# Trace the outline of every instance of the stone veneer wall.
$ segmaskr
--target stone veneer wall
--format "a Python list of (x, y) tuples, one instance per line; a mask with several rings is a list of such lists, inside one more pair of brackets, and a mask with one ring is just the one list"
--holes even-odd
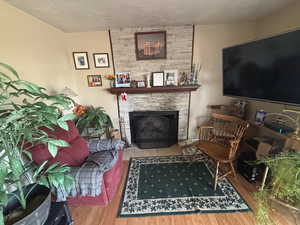
[[(152, 74), (150, 73), (172, 69), (176, 69), (180, 72), (184, 72), (189, 73), (191, 69), (192, 52), (193, 44), (193, 25), (187, 25), (185, 26), (170, 26), (148, 27), (139, 27), (131, 28), (113, 29), (109, 32), (111, 33), (112, 49), (114, 56), (115, 72), (131, 72), (131, 79), (136, 80), (143, 80), (145, 75)], [(189, 95), (188, 91), (183, 93), (164, 93), (142, 94), (129, 94), (126, 102), (121, 101), (118, 97), (119, 105), (119, 115), (124, 124), (126, 137), (129, 143), (131, 144), (130, 126), (128, 113), (132, 111), (143, 111), (147, 110), (152, 111), (168, 111), (179, 110), (179, 120), (178, 139), (182, 140), (187, 138), (187, 134), (189, 113)], [(135, 45), (135, 32), (150, 32), (152, 31), (166, 31), (167, 38), (167, 59), (147, 60), (136, 60)]]
[[(191, 69), (191, 65), (193, 38), (193, 25), (188, 25), (184, 26), (164, 26), (154, 27), (132, 28), (112, 29), (111, 32), (112, 48), (114, 56), (115, 72), (131, 72), (131, 78), (134, 79), (139, 80), (143, 79), (143, 75), (150, 74), (148, 73), (172, 69), (178, 69), (179, 72), (185, 72), (189, 73)], [(167, 59), (145, 60), (136, 61), (135, 44), (135, 38), (134, 34), (137, 32), (150, 32), (153, 31), (166, 31), (167, 39)]]
[[(141, 94), (133, 94), (127, 96), (127, 101), (122, 101), (121, 98), (118, 98), (119, 104), (119, 109), (120, 117), (123, 121), (125, 129), (125, 135), (130, 145), (131, 143), (130, 125), (129, 116), (129, 112), (136, 111), (179, 111), (178, 134), (178, 139), (181, 140), (187, 139), (188, 120), (189, 98), (189, 92), (181, 92), (179, 93), (163, 93)], [(124, 134), (121, 135), (125, 138)]]

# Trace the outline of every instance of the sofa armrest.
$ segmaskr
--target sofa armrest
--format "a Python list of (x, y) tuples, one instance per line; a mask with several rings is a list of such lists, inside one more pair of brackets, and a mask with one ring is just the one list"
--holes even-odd
[(116, 139), (102, 139), (98, 140), (93, 139), (95, 140), (88, 140), (88, 143), (89, 151), (92, 153), (103, 151), (112, 151), (120, 149), (123, 149), (125, 143), (123, 141)]

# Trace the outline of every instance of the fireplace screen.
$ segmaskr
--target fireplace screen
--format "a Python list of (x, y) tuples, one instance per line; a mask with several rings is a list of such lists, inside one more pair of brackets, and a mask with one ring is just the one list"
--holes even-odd
[(178, 139), (178, 111), (138, 111), (129, 113), (130, 121), (130, 126), (131, 136), (132, 142), (136, 144), (140, 148), (144, 149), (147, 148), (157, 148), (168, 147), (172, 145), (177, 143)]

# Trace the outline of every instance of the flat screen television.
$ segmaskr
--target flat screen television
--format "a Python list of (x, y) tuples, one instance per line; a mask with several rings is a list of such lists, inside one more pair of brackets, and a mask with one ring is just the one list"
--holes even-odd
[(291, 32), (273, 37), (255, 41), (248, 43), (223, 49), (223, 94), (226, 96), (243, 97), (274, 102), (279, 102), (287, 104), (300, 104), (300, 30)]

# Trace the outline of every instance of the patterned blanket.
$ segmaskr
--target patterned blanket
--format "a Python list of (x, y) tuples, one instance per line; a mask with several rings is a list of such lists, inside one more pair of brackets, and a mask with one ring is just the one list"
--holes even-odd
[(104, 139), (102, 140), (89, 140), (88, 143), (88, 147), (90, 152), (93, 153), (103, 151), (112, 151), (116, 150), (123, 149), (125, 143), (123, 141), (116, 139)]
[(62, 188), (57, 189), (57, 201), (65, 201), (68, 196), (70, 195), (74, 197), (78, 194), (82, 196), (97, 196), (101, 194), (102, 186), (103, 174), (107, 171), (111, 169), (115, 164), (118, 159), (118, 154), (117, 150), (123, 149), (124, 145), (124, 142), (117, 140), (90, 140), (88, 143), (90, 154), (84, 163), (79, 167), (71, 167), (70, 175), (74, 178), (74, 185), (72, 188), (70, 193), (66, 193)]

